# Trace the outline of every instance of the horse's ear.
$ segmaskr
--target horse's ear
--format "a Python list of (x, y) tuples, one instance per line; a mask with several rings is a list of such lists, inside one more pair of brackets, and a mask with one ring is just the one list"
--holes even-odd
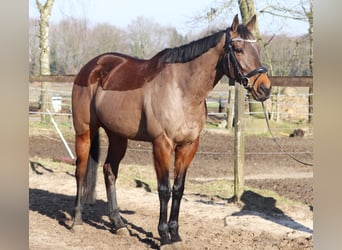
[(231, 30), (233, 33), (236, 32), (239, 24), (238, 14), (236, 14), (233, 20), (233, 22), (231, 26)]
[(252, 32), (256, 22), (256, 15), (253, 15), (253, 16), (250, 20), (246, 25), (247, 29), (251, 32)]

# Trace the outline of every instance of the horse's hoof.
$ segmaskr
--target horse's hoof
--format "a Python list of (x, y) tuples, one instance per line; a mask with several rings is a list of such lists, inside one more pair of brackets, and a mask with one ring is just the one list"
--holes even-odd
[(81, 228), (81, 224), (75, 224), (75, 223), (71, 226), (70, 231), (74, 233), (75, 233), (79, 232)]
[(186, 248), (184, 247), (183, 242), (176, 242), (174, 243), (161, 245), (160, 248), (160, 250), (185, 250)]
[(160, 250), (172, 250), (173, 248), (172, 244), (165, 244), (160, 246)]
[(128, 229), (125, 227), (124, 227), (117, 229), (115, 232), (115, 234), (122, 236), (130, 236)]
[(178, 250), (186, 250), (185, 246), (184, 246), (183, 242), (180, 241), (172, 243), (173, 249)]

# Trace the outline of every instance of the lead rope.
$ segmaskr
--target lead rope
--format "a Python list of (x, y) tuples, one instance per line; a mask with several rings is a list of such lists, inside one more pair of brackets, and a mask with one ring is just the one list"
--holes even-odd
[(278, 142), (273, 135), (273, 134), (270, 128), (268, 117), (266, 109), (264, 105), (264, 102), (261, 102), (262, 104), (264, 114), (267, 126), (270, 134), (274, 142), (277, 144), (281, 151), (297, 162), (307, 166), (313, 166), (313, 164), (311, 163), (304, 162), (296, 158), (292, 155), (283, 149), (283, 148)]

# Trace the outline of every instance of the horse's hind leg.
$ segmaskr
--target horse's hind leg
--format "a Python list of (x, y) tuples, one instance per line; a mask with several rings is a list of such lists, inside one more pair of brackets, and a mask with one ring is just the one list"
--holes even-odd
[(198, 148), (199, 142), (199, 136), (193, 143), (180, 146), (177, 146), (175, 150), (175, 160), (174, 177), (174, 181), (172, 193), (172, 201), (170, 217), (169, 222), (169, 227), (170, 235), (172, 242), (181, 241), (178, 231), (179, 226), (178, 222), (179, 212), (180, 205), (184, 190), (184, 186), (186, 175), (187, 170)]
[(120, 216), (119, 209), (117, 204), (116, 189), (116, 182), (118, 175), (118, 170), (120, 162), (124, 156), (126, 151), (127, 145), (127, 138), (121, 137), (111, 133), (107, 132), (109, 143), (108, 151), (106, 160), (103, 167), (104, 176), (106, 188), (107, 197), (109, 208), (109, 217), (114, 225), (114, 229), (115, 231), (121, 228), (126, 227), (122, 220)]
[[(99, 139), (97, 131), (95, 135), (90, 132), (90, 128), (83, 133), (76, 135), (75, 148), (77, 158), (76, 163), (76, 170), (75, 172), (77, 189), (76, 196), (74, 212), (74, 222), (72, 226), (82, 224), (82, 204), (83, 200), (89, 202), (93, 201), (94, 197), (94, 191), (96, 180), (97, 162), (98, 164), (99, 148), (98, 141)], [(88, 195), (87, 199), (84, 197)]]

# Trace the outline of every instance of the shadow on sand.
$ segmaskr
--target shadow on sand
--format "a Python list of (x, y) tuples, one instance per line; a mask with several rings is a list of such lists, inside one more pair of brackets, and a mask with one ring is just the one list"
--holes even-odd
[(242, 195), (240, 200), (245, 204), (240, 211), (232, 214), (232, 216), (241, 216), (250, 215), (259, 216), (264, 219), (295, 230), (313, 234), (313, 230), (297, 222), (289, 216), (285, 214), (282, 210), (276, 207), (276, 200), (272, 197), (265, 197), (252, 191), (246, 190)]
[[(59, 224), (70, 231), (72, 223), (73, 205), (76, 197), (62, 194), (54, 193), (45, 190), (30, 188), (29, 191), (29, 209), (58, 221)], [(111, 223), (103, 219), (104, 217), (108, 216), (108, 204), (102, 200), (96, 200), (96, 204), (85, 204), (83, 207), (83, 222), (92, 226), (100, 230), (107, 230), (113, 232)], [(145, 244), (152, 249), (159, 249), (158, 241), (159, 243), (159, 238), (153, 236), (153, 233), (145, 231), (143, 227), (139, 227), (124, 217), (126, 215), (134, 214), (136, 211), (128, 210), (120, 210), (123, 219), (127, 226), (130, 236), (135, 237), (141, 242)]]

